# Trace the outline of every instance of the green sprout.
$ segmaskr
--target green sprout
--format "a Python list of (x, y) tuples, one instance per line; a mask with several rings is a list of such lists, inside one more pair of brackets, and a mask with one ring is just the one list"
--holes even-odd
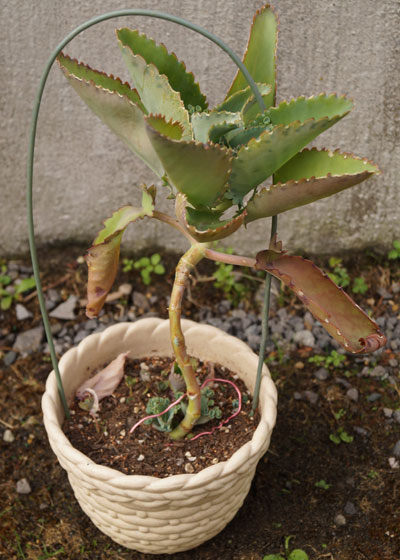
[(161, 257), (157, 252), (149, 257), (143, 257), (133, 263), (133, 269), (139, 270), (144, 284), (148, 286), (151, 282), (151, 276), (153, 273), (159, 275), (165, 274), (165, 269), (161, 261)]
[(7, 269), (5, 265), (1, 266), (0, 281), (0, 306), (1, 310), (5, 311), (9, 309), (14, 301), (18, 301), (20, 299), (20, 295), (30, 291), (36, 287), (35, 277), (24, 278), (12, 286), (12, 278), (6, 274)]
[(368, 286), (364, 278), (362, 277), (355, 277), (352, 289), (353, 293), (359, 293), (363, 295), (368, 291)]
[(400, 240), (394, 240), (393, 243), (393, 249), (390, 250), (388, 254), (388, 259), (393, 260), (400, 259)]

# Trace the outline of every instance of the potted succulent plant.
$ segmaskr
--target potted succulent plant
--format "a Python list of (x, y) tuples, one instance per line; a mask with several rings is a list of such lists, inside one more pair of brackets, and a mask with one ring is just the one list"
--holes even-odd
[[(277, 19), (268, 4), (255, 15), (243, 63), (223, 101), (211, 110), (193, 77), (175, 55), (137, 31), (122, 28), (117, 31), (118, 44), (132, 77), (132, 86), (58, 52), (58, 62), (70, 84), (91, 109), (154, 171), (175, 208), (169, 215), (158, 210), (156, 186), (141, 186), (142, 200), (140, 207), (124, 206), (109, 216), (88, 252), (87, 261), (89, 271), (87, 314), (91, 318), (99, 314), (116, 276), (122, 235), (129, 224), (138, 220), (156, 219), (174, 228), (187, 238), (189, 248), (177, 265), (169, 307), (169, 322), (153, 318), (114, 326), (88, 338), (61, 358), (59, 369), (64, 387), (60, 394), (54, 371), (49, 378), (43, 400), (44, 420), (51, 444), (68, 475), (80, 504), (100, 529), (125, 546), (146, 552), (170, 553), (191, 548), (218, 533), (232, 519), (247, 493), (258, 461), (268, 447), (276, 411), (275, 389), (265, 366), (257, 368), (257, 358), (245, 344), (212, 327), (181, 320), (181, 306), (186, 282), (191, 271), (204, 258), (265, 271), (290, 287), (333, 337), (349, 352), (371, 352), (385, 344), (385, 338), (375, 323), (311, 261), (286, 254), (276, 236), (277, 214), (328, 196), (360, 183), (380, 170), (374, 163), (353, 155), (325, 149), (305, 148), (313, 139), (347, 115), (353, 106), (349, 98), (323, 94), (284, 101), (275, 107)], [(61, 428), (64, 415), (62, 405), (83, 387), (92, 371), (128, 351), (136, 358), (155, 355), (173, 355), (186, 387), (182, 420), (171, 426), (170, 437), (174, 440), (186, 438), (202, 415), (202, 392), (190, 357), (194, 357), (223, 364), (241, 377), (254, 394), (256, 405), (260, 389), (260, 423), (250, 441), (226, 461), (213, 465), (196, 474), (184, 474), (162, 479), (126, 474), (96, 464), (71, 446)], [(226, 255), (213, 249), (211, 243), (226, 238), (240, 228), (267, 217), (273, 217), (273, 228), (269, 248), (253, 256)], [(263, 347), (259, 364), (263, 364)]]

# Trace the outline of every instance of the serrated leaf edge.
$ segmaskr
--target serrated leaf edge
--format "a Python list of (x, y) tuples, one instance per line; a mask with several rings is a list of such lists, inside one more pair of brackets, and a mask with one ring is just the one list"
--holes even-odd
[[(200, 95), (203, 97), (205, 105), (204, 109), (207, 109), (208, 105), (208, 102), (206, 97), (201, 90), (199, 82), (196, 79), (192, 71), (188, 71), (185, 62), (179, 59), (178, 58), (174, 51), (169, 52), (167, 48), (164, 43), (156, 43), (156, 41), (150, 37), (148, 37), (145, 33), (141, 33), (139, 30), (135, 29), (136, 30), (130, 30), (138, 33), (138, 35), (153, 43), (157, 47), (161, 47), (166, 52), (168, 56), (172, 56), (178, 63), (182, 68), (185, 74), (189, 75), (193, 80), (193, 84), (198, 87)], [(117, 33), (123, 29), (130, 29), (128, 28), (118, 28), (116, 31), (117, 40), (121, 43)], [(159, 74), (166, 77), (169, 84), (168, 77), (164, 74)], [(142, 56), (137, 54), (133, 53), (132, 49), (130, 49), (135, 56)]]
[(198, 230), (196, 227), (189, 224), (186, 217), (186, 208), (187, 198), (184, 193), (178, 193), (176, 198), (175, 209), (177, 220), (181, 225), (196, 241), (203, 242), (219, 240), (224, 238), (234, 233), (243, 225), (246, 215), (246, 211), (245, 211), (229, 220), (226, 224), (222, 224), (216, 228), (210, 228), (206, 230)]
[[(349, 97), (345, 94), (339, 95), (335, 93), (328, 93), (322, 92), (318, 94), (314, 94), (308, 97), (304, 95), (292, 98), (288, 100), (283, 100), (276, 106), (270, 107), (267, 111), (276, 112), (282, 107), (287, 106), (294, 105), (297, 101), (302, 100), (310, 101), (311, 100), (323, 98), (329, 99), (334, 98), (338, 100), (348, 100), (353, 106), (342, 114), (344, 116), (350, 112), (354, 107), (354, 102), (353, 98)], [(297, 120), (292, 122), (302, 122)], [(336, 115), (341, 117), (341, 114)], [(306, 120), (302, 123), (307, 122)]]
[[(276, 23), (276, 36), (274, 52), (274, 69), (275, 79), (274, 88), (273, 105), (276, 101), (277, 77), (277, 57), (278, 37), (280, 28), (280, 24), (278, 16), (276, 11), (273, 6), (269, 4), (265, 4), (255, 12), (252, 23), (250, 27), (249, 37), (247, 43), (245, 51), (242, 57), (242, 61), (244, 61), (246, 56), (248, 53), (249, 43), (253, 28), (254, 27), (256, 18), (260, 15), (265, 11), (269, 9), (271, 10), (275, 17)], [(237, 69), (237, 71), (228, 90), (228, 94), (241, 70)]]
[[(386, 342), (386, 338), (379, 327), (349, 295), (344, 290), (344, 289), (333, 282), (327, 273), (322, 270), (311, 261), (301, 256), (290, 256), (289, 258), (311, 263), (312, 267), (322, 273), (323, 277), (341, 291), (344, 296), (348, 299), (350, 305), (355, 306), (364, 316), (374, 328), (376, 332), (359, 339), (359, 343), (362, 348), (358, 350), (352, 350), (347, 340), (341, 333), (331, 318), (331, 314), (321, 307), (320, 308), (325, 314), (325, 320), (317, 318), (320, 322), (324, 321), (331, 324), (337, 330), (337, 339), (345, 349), (355, 354), (372, 352), (383, 346)], [(276, 274), (278, 278), (282, 278), (282, 274), (279, 270), (279, 266), (276, 266), (276, 261), (272, 261), (263, 268), (262, 266), (258, 267), (259, 255), (265, 251), (262, 251), (256, 255), (256, 263), (255, 268), (263, 270), (267, 269), (272, 275)], [(300, 290), (296, 289), (295, 283), (290, 279), (289, 287), (306, 307), (311, 300)], [(283, 254), (282, 258), (286, 258)]]
[[(126, 94), (122, 94), (115, 90), (111, 90), (100, 85), (101, 84), (97, 84), (92, 80), (83, 78), (78, 76), (72, 72), (69, 71), (66, 67), (62, 65), (58, 57), (57, 58), (57, 62), (61, 70), (67, 77), (71, 77), (83, 83), (94, 86), (98, 90), (104, 91), (113, 95), (115, 94), (122, 98), (126, 98), (131, 104), (139, 106), (144, 113), (144, 107), (134, 103)], [(69, 56), (62, 52), (63, 53), (59, 53), (64, 57), (80, 66), (98, 74), (114, 80), (118, 82), (123, 86), (128, 87), (130, 91), (135, 92), (140, 100), (139, 94), (136, 89), (131, 87), (131, 86), (127, 81), (123, 82), (119, 77), (112, 74), (107, 74), (106, 72), (100, 71), (90, 66), (89, 65)]]

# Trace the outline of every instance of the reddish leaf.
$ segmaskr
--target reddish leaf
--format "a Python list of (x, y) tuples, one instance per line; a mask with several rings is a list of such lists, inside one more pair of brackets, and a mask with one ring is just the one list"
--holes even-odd
[(256, 269), (265, 270), (291, 288), (298, 297), (333, 338), (339, 342), (346, 350), (355, 353), (366, 353), (375, 351), (386, 343), (386, 339), (376, 323), (340, 288), (322, 271), (310, 261), (298, 256), (278, 255), (276, 244), (274, 250), (270, 249), (256, 254)]

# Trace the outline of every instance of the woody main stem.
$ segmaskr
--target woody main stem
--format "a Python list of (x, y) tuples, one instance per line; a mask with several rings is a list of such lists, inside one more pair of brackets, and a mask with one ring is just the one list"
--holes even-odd
[(169, 308), (170, 332), (171, 341), (176, 361), (182, 373), (183, 378), (185, 382), (188, 396), (188, 404), (185, 416), (179, 425), (171, 432), (170, 437), (173, 439), (181, 439), (190, 432), (193, 426), (201, 414), (201, 398), (200, 387), (197, 382), (196, 376), (187, 354), (185, 341), (181, 326), (181, 317), (182, 301), (186, 283), (189, 275), (192, 270), (205, 256), (206, 244), (195, 244), (182, 256), (176, 268), (176, 272), (171, 297)]

